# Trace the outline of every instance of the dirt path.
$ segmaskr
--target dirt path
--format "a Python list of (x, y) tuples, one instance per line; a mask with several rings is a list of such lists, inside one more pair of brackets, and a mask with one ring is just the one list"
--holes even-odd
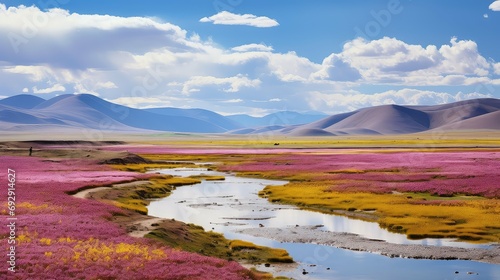
[(107, 190), (110, 188), (108, 187), (97, 187), (95, 188), (87, 189), (79, 192), (73, 195), (75, 197), (85, 199), (83, 198), (88, 198), (88, 196), (92, 193), (98, 192), (100, 191)]
[[(162, 222), (164, 219), (138, 214), (133, 214), (116, 220), (122, 226), (126, 228), (128, 234), (133, 237), (143, 237), (150, 232), (158, 227), (160, 222)], [(83, 190), (73, 195), (75, 197), (85, 199), (99, 199), (103, 197), (106, 191), (108, 191), (111, 189), (116, 189), (125, 188), (144, 185), (151, 183), (148, 181), (135, 181), (127, 183), (114, 184), (110, 187), (97, 187), (89, 189)]]

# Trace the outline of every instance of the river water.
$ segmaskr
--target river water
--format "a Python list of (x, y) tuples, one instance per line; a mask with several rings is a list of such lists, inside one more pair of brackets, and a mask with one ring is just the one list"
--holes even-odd
[[(168, 197), (150, 202), (148, 209), (148, 215), (164, 218), (170, 218), (203, 226), (207, 230), (211, 230), (224, 234), (226, 238), (247, 240), (259, 245), (286, 249), (298, 264), (295, 268), (277, 272), (275, 267), (267, 268), (259, 266), (260, 270), (269, 271), (296, 279), (500, 279), (500, 266), (470, 261), (446, 261), (391, 258), (372, 253), (351, 251), (317, 244), (281, 243), (270, 239), (260, 238), (238, 233), (243, 228), (274, 227), (313, 226), (319, 225), (318, 230), (336, 232), (345, 232), (354, 233), (367, 238), (383, 240), (391, 243), (404, 244), (418, 244), (438, 246), (481, 247), (479, 245), (440, 239), (408, 240), (405, 235), (392, 233), (381, 228), (375, 223), (352, 219), (342, 216), (330, 215), (299, 209), (293, 206), (273, 204), (258, 196), (258, 192), (268, 185), (281, 185), (287, 183), (283, 181), (238, 177), (231, 174), (209, 171), (204, 168), (176, 168), (153, 171), (176, 176), (207, 175), (225, 175), (225, 181), (203, 181), (197, 185), (179, 187)], [(309, 274), (302, 274), (304, 268)]]

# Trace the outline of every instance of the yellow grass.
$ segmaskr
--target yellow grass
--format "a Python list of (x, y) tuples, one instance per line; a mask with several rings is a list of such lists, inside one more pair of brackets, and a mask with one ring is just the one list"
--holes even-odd
[(327, 187), (323, 185), (309, 182), (293, 182), (283, 186), (268, 186), (260, 194), (275, 202), (297, 205), (304, 208), (330, 213), (336, 210), (341, 210), (349, 212), (372, 212), (380, 226), (394, 232), (404, 233), (410, 238), (418, 239), (427, 237), (442, 238), (456, 238), (462, 240), (481, 242), (500, 242), (500, 201), (493, 199), (461, 200), (456, 206), (446, 205), (432, 205), (410, 204), (415, 198), (409, 199), (404, 195), (338, 192), (327, 191)]
[(209, 181), (224, 181), (225, 179), (225, 177), (224, 176), (212, 175), (194, 175), (189, 177), (189, 178), (198, 179)]
[(149, 204), (149, 199), (160, 198), (167, 197), (175, 187), (196, 184), (202, 182), (198, 179), (193, 178), (173, 177), (168, 175), (149, 178), (149, 184), (143, 184), (126, 188), (120, 188), (120, 193), (119, 197), (115, 198), (111, 203), (119, 207), (137, 212), (143, 214), (147, 214), (147, 207)]
[[(280, 135), (243, 136), (229, 135), (224, 136), (188, 137), (174, 137), (162, 135), (155, 137), (151, 137), (142, 143), (153, 144), (165, 144), (186, 147), (235, 147), (248, 149), (257, 148), (289, 148), (298, 147), (302, 148), (349, 147), (355, 148), (364, 147), (405, 147), (424, 148), (447, 147), (474, 147), (479, 146), (483, 147), (500, 146), (500, 133), (492, 131), (479, 132), (473, 131), (448, 132), (444, 133), (438, 131), (407, 135), (392, 135), (388, 136), (384, 135), (356, 136), (316, 137), (291, 137)], [(279, 146), (274, 146), (275, 143), (279, 143)]]
[[(404, 233), (410, 238), (438, 237), (453, 238), (475, 242), (500, 242), (500, 201), (496, 199), (486, 199), (478, 197), (461, 196), (453, 197), (441, 197), (433, 196), (427, 193), (380, 194), (368, 193), (332, 192), (327, 189), (338, 182), (324, 181), (317, 180), (325, 173), (302, 173), (298, 172), (285, 177), (278, 172), (260, 171), (238, 173), (243, 176), (287, 180), (291, 182), (284, 186), (269, 186), (260, 194), (273, 202), (298, 205), (303, 208), (329, 213), (341, 214), (343, 213), (356, 218), (369, 219), (367, 215), (349, 215), (359, 213), (370, 214), (381, 226), (391, 231)], [(228, 166), (236, 165), (255, 160), (256, 155), (168, 155), (169, 158), (176, 160), (188, 160), (202, 162), (218, 162)], [(456, 205), (425, 205), (417, 203), (431, 200), (457, 201)], [(279, 161), (279, 154), (258, 155), (259, 160), (264, 160)], [(347, 169), (329, 171), (329, 173), (363, 173), (367, 170)], [(459, 144), (470, 144), (474, 141), (452, 140)], [(394, 148), (389, 150), (377, 150), (377, 152), (394, 152)], [(343, 152), (359, 152), (355, 150), (347, 151), (334, 151), (334, 153)], [(451, 150), (464, 150), (464, 148), (457, 148)], [(387, 170), (387, 172), (397, 172), (397, 170)], [(398, 139), (398, 143), (402, 143), (402, 139)], [(499, 140), (489, 140), (492, 143)]]
[[(253, 171), (238, 174), (244, 176), (287, 180), (291, 182), (284, 186), (269, 186), (260, 194), (274, 202), (298, 205), (303, 208), (329, 213), (339, 214), (343, 211), (347, 214), (368, 211), (381, 226), (391, 231), (404, 233), (411, 238), (436, 237), (445, 237), (478, 242), (500, 242), (500, 203), (498, 199), (486, 199), (475, 197), (436, 197), (426, 193), (413, 193), (397, 195), (387, 194), (336, 192), (328, 191), (329, 187), (340, 182), (323, 181), (317, 180), (326, 173), (302, 173), (298, 172), (288, 176), (282, 176), (279, 172)], [(359, 147), (391, 146), (395, 147), (408, 146), (404, 151), (421, 150), (444, 152), (471, 150), (467, 147), (500, 145), (500, 138), (479, 136), (476, 139), (473, 135), (436, 138), (427, 136), (398, 136), (393, 139), (385, 137), (366, 138), (360, 137), (354, 139), (342, 138), (313, 139), (309, 138), (297, 139), (280, 139), (280, 148), (312, 145), (316, 147), (330, 146)], [(198, 162), (217, 162), (227, 166), (231, 166), (253, 161), (257, 157), (261, 160), (279, 161), (279, 154), (272, 154), (272, 147), (268, 155), (223, 155), (140, 155), (151, 160), (180, 160)], [(394, 148), (385, 150), (363, 149), (334, 150), (329, 153), (360, 153), (376, 151), (382, 153), (399, 151), (404, 149)], [(239, 146), (249, 142), (244, 139), (224, 139), (217, 142), (218, 145)], [(417, 202), (434, 200), (457, 201), (458, 205), (424, 205)], [(329, 171), (329, 173), (363, 173), (367, 170), (345, 169)], [(182, 145), (196, 145), (205, 143), (209, 146), (213, 145), (202, 140), (190, 139)], [(277, 141), (273, 140), (268, 142), (260, 141), (255, 147), (262, 148)], [(439, 146), (456, 147), (452, 149), (441, 150)], [(365, 219), (369, 216), (364, 215), (359, 217)], [(296, 153), (304, 153), (298, 149)], [(394, 169), (387, 172), (396, 172)], [(481, 150), (474, 147), (475, 151)], [(215, 164), (212, 168), (218, 168)]]
[(230, 250), (239, 252), (240, 255), (246, 253), (256, 256), (260, 259), (263, 259), (269, 262), (293, 263), (292, 257), (290, 257), (287, 251), (283, 249), (279, 249), (266, 247), (257, 245), (250, 242), (245, 241), (241, 240), (232, 240), (229, 244), (229, 248)]

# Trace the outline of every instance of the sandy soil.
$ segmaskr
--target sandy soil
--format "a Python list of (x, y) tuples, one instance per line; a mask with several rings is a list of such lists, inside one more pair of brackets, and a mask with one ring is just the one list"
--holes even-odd
[(449, 260), (453, 259), (470, 260), (485, 262), (489, 263), (500, 264), (500, 244), (492, 245), (491, 249), (471, 248), (443, 247), (419, 245), (408, 245), (388, 243), (381, 240), (368, 239), (355, 234), (345, 233), (338, 233), (321, 231), (316, 227), (292, 227), (290, 228), (254, 228), (242, 230), (238, 232), (255, 236), (273, 239), (281, 242), (304, 243), (311, 243), (328, 245), (344, 249), (377, 253), (391, 257), (398, 257), (422, 259), (442, 259)]
[(129, 229), (128, 234), (133, 237), (139, 237), (137, 238), (143, 237), (150, 232), (155, 229), (158, 228), (160, 223), (164, 221), (164, 219), (147, 216), (146, 215), (143, 219), (135, 220), (131, 221), (127, 226)]
[(95, 188), (83, 190), (73, 195), (74, 197), (81, 198), (87, 198), (93, 193), (98, 192), (103, 190), (107, 190), (110, 188), (108, 187), (98, 187), (96, 188)]

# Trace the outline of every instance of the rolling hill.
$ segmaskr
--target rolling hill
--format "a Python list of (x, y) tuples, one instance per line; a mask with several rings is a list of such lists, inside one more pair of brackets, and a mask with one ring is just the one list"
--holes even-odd
[(374, 134), (400, 134), (415, 133), (433, 130), (487, 130), (500, 128), (500, 100), (491, 98), (462, 101), (448, 104), (431, 106), (411, 106), (385, 105), (361, 109), (353, 112), (335, 115), (308, 124), (275, 131), (281, 133), (299, 136), (334, 135), (357, 134), (367, 135)]
[(304, 114), (286, 111), (272, 114), (259, 118), (243, 115), (223, 116), (211, 111), (200, 109), (159, 108), (136, 109), (112, 103), (95, 96), (86, 94), (74, 95), (63, 95), (46, 100), (36, 96), (22, 94), (0, 100), (0, 131), (20, 131), (24, 132), (46, 130), (68, 131), (83, 128), (103, 131), (138, 132), (151, 133), (159, 131), (194, 133), (216, 133), (249, 134), (270, 133), (282, 135), (301, 136), (369, 135), (405, 134), (439, 130), (445, 131), (460, 130), (500, 130), (500, 100), (491, 98), (470, 100), (431, 106), (415, 106), (385, 105), (365, 108), (351, 112), (327, 116), (316, 114)]
[[(17, 130), (30, 129), (31, 125), (45, 125), (48, 129), (52, 126), (59, 128), (63, 127), (72, 128), (76, 127), (103, 130), (118, 131), (150, 130), (201, 133), (222, 133), (227, 131), (228, 129), (207, 121), (181, 115), (164, 115), (111, 103), (92, 95), (83, 94), (79, 95), (62, 95), (43, 102), (38, 102), (33, 108), (24, 108), (11, 100), (5, 103), (9, 105), (0, 105), (0, 129), (5, 130)], [(26, 97), (16, 99), (23, 101)]]
[(267, 126), (285, 126), (294, 125), (305, 124), (319, 120), (326, 117), (328, 115), (316, 113), (306, 114), (296, 112), (288, 111), (281, 111), (275, 113), (269, 114), (262, 117), (255, 117), (243, 114), (226, 116), (227, 118), (236, 122), (246, 128), (253, 128)]
[(0, 100), (0, 105), (11, 106), (9, 107), (19, 108), (30, 109), (46, 101), (46, 100), (36, 96), (25, 94), (21, 94), (14, 96), (5, 98), (5, 99)]
[(232, 130), (244, 127), (239, 123), (221, 115), (211, 111), (202, 109), (185, 109), (173, 108), (169, 107), (167, 108), (156, 108), (144, 109), (144, 111), (162, 115), (171, 116), (180, 116), (192, 118), (205, 121), (209, 123), (216, 124), (222, 128), (226, 130)]

